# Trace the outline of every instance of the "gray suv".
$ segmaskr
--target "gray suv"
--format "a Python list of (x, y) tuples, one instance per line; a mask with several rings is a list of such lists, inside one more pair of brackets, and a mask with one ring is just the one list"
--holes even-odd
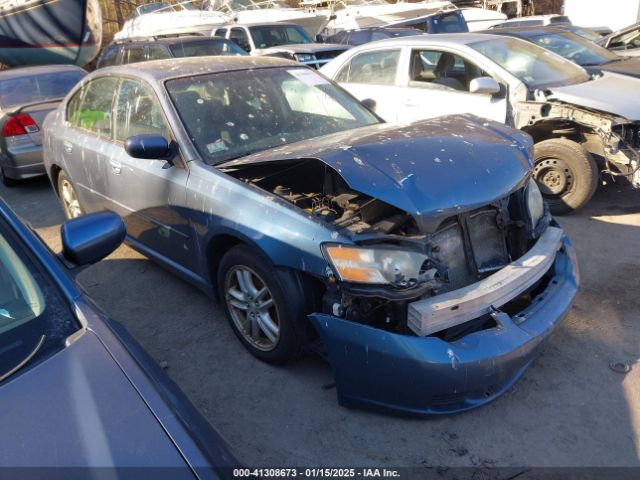
[(176, 36), (153, 37), (138, 39), (128, 39), (121, 41), (115, 41), (104, 49), (97, 62), (97, 68), (154, 60), (185, 57), (207, 56), (246, 55), (245, 51), (238, 47), (234, 42), (221, 38), (215, 38), (193, 35), (186, 36), (174, 35)]

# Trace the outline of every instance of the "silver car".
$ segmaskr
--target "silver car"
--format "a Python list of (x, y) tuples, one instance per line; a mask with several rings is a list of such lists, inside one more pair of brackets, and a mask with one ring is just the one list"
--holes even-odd
[(636, 188), (640, 188), (640, 108), (637, 101), (640, 79), (607, 72), (594, 78), (586, 70), (556, 54), (523, 40), (505, 36), (474, 33), (415, 36), (384, 40), (353, 48), (323, 67), (320, 72), (337, 82), (360, 100), (372, 99), (377, 102), (376, 112), (387, 121), (408, 122), (450, 114), (471, 113), (521, 129), (535, 139), (535, 176), (553, 214), (567, 213), (586, 204), (597, 189), (599, 173), (627, 177)]
[(87, 74), (81, 67), (63, 65), (20, 68), (0, 72), (0, 177), (4, 186), (12, 186), (19, 180), (45, 174), (42, 158), (42, 124), (47, 114), (56, 108), (58, 104), (78, 81)]

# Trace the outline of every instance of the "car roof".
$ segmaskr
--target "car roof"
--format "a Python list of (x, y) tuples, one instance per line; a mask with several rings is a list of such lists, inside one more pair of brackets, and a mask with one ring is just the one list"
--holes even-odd
[(102, 68), (96, 71), (100, 75), (112, 75), (116, 74), (136, 76), (151, 82), (162, 82), (169, 79), (178, 78), (229, 71), (279, 67), (303, 67), (300, 63), (278, 57), (226, 56), (202, 56), (200, 57), (188, 57), (140, 62)]
[(68, 71), (76, 71), (87, 72), (80, 67), (73, 65), (44, 65), (41, 66), (17, 67), (2, 71), (0, 71), (0, 79), (2, 80), (10, 78), (18, 78), (18, 77), (35, 75), (49, 73), (56, 73)]
[(219, 41), (222, 40), (227, 40), (220, 37), (214, 36), (194, 35), (176, 36), (156, 37), (138, 37), (115, 41), (110, 45), (115, 45), (119, 46), (126, 45), (149, 44), (158, 44), (169, 45), (198, 42), (209, 40)]
[(372, 45), (379, 46), (383, 44), (400, 44), (419, 45), (424, 43), (445, 44), (463, 44), (467, 45), (478, 41), (487, 40), (493, 40), (500, 35), (496, 34), (460, 32), (462, 33), (446, 33), (434, 35), (420, 35), (404, 37), (399, 37), (391, 38), (369, 43), (355, 48), (360, 49), (367, 45)]
[(242, 23), (233, 23), (220, 26), (216, 27), (215, 30), (222, 28), (242, 27), (265, 26), (280, 26), (284, 25), (291, 26), (299, 26), (292, 22), (244, 22)]
[(519, 17), (515, 17), (507, 20), (503, 23), (508, 23), (512, 22), (532, 20), (541, 20), (553, 18), (558, 17), (562, 17), (565, 15), (557, 14), (546, 14), (544, 15), (535, 15)]
[(521, 36), (525, 37), (553, 33), (564, 35), (575, 35), (573, 32), (553, 26), (525, 26), (523, 27), (509, 27), (498, 29), (491, 29), (482, 31), (492, 35), (511, 35), (520, 37)]

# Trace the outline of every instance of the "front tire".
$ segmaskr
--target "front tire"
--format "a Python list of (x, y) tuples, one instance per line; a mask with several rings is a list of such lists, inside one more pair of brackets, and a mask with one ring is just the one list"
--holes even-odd
[(304, 291), (297, 273), (290, 270), (274, 268), (261, 256), (247, 246), (239, 245), (229, 250), (221, 260), (217, 275), (218, 288), (220, 299), (232, 329), (247, 350), (256, 357), (268, 363), (279, 364), (290, 362), (299, 356), (304, 346), (309, 340), (310, 325), (306, 318), (307, 308)]
[(69, 219), (77, 218), (85, 213), (80, 204), (74, 187), (69, 178), (64, 170), (61, 170), (58, 175), (57, 182), (58, 195), (66, 218)]
[(558, 215), (569, 213), (585, 205), (591, 198), (597, 189), (598, 181), (598, 168), (592, 156), (578, 143), (565, 139), (549, 139), (536, 144), (534, 148), (534, 178), (539, 186), (540, 190), (552, 213)]

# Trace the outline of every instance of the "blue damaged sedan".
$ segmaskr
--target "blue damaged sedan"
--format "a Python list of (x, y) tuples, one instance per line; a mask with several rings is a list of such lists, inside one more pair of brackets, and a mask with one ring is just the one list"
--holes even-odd
[(361, 103), (317, 72), (281, 58), (209, 58), (151, 62), (96, 71), (75, 88), (45, 124), (45, 160), (47, 171), (68, 218), (108, 209), (124, 217), (129, 245), (221, 301), (232, 329), (249, 352), (266, 362), (283, 363), (292, 360), (310, 344), (320, 345), (334, 372), (339, 401), (346, 406), (417, 415), (431, 415), (466, 411), (495, 399), (517, 381), (531, 363), (542, 344), (570, 308), (578, 286), (577, 265), (569, 239), (551, 217), (532, 178), (532, 141), (528, 134), (470, 115), (445, 117), (403, 125), (384, 124), (372, 111), (372, 102)]
[(57, 259), (32, 231), (19, 221), (4, 202), (0, 199), (0, 425), (0, 465), (6, 478), (68, 478), (138, 478), (205, 479), (230, 478), (236, 461), (223, 441), (161, 370), (119, 324), (108, 318), (87, 298), (72, 279), (70, 273), (109, 254), (122, 242), (126, 233), (121, 219), (113, 213), (102, 212), (66, 222), (62, 227), (63, 252)]

